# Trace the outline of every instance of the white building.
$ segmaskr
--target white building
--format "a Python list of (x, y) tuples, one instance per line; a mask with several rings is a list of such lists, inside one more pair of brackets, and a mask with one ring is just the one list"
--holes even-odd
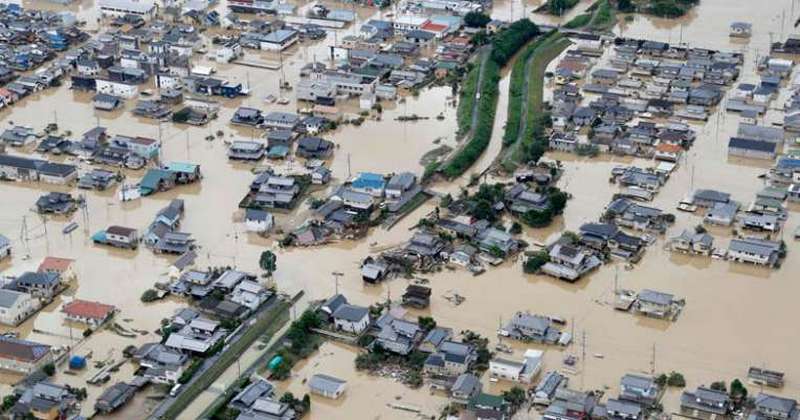
[(251, 232), (264, 233), (270, 231), (274, 225), (274, 219), (273, 215), (266, 211), (253, 209), (247, 209), (245, 216), (245, 223), (247, 231)]
[(500, 358), (491, 359), (489, 368), (491, 377), (527, 384), (532, 382), (541, 369), (543, 352), (540, 350), (528, 349), (525, 353), (522, 361), (518, 362)]
[(297, 31), (285, 29), (279, 29), (260, 38), (260, 50), (277, 51), (282, 51), (288, 48), (298, 41), (299, 37)]
[(98, 78), (96, 81), (96, 93), (103, 93), (128, 99), (132, 98), (138, 94), (138, 85)]
[(99, 9), (101, 15), (105, 17), (121, 17), (127, 14), (136, 15), (148, 20), (156, 14), (157, 10), (157, 4), (152, 0), (98, 0), (96, 4)]
[(236, 285), (230, 296), (231, 301), (246, 307), (251, 310), (255, 310), (268, 298), (270, 294), (262, 285), (257, 282), (249, 280), (245, 280)]
[(369, 325), (369, 312), (368, 308), (348, 304), (340, 305), (333, 314), (334, 323), (337, 330), (339, 330), (355, 334), (359, 334), (365, 330)]
[(333, 399), (337, 399), (346, 391), (346, 381), (328, 375), (320, 374), (316, 374), (311, 377), (308, 383), (312, 393)]
[(12, 249), (10, 240), (4, 235), (0, 234), (0, 260), (11, 256)]
[(22, 322), (29, 316), (37, 310), (38, 306), (38, 301), (33, 300), (30, 294), (11, 290), (0, 289), (0, 323), (11, 326), (15, 326)]

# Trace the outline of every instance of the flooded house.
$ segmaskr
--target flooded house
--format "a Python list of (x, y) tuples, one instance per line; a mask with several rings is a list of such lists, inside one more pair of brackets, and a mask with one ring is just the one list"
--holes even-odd
[(178, 331), (171, 333), (164, 344), (168, 347), (177, 350), (199, 354), (203, 354), (222, 341), (229, 331), (220, 328), (219, 323), (205, 318), (199, 317), (192, 320)]
[(539, 350), (529, 349), (525, 351), (522, 361), (513, 361), (497, 357), (493, 358), (489, 363), (489, 373), (491, 377), (513, 382), (524, 384), (531, 384), (539, 373), (542, 365), (543, 351)]
[(139, 191), (142, 196), (150, 195), (159, 192), (167, 191), (175, 187), (177, 182), (177, 178), (176, 174), (165, 169), (149, 169), (144, 176), (139, 182)]
[(706, 189), (699, 189), (692, 194), (692, 203), (700, 207), (707, 208), (713, 208), (719, 205), (724, 205), (731, 202), (730, 194), (714, 190)]
[(300, 192), (300, 187), (295, 178), (279, 176), (270, 176), (264, 184), (260, 186), (258, 191), (253, 198), (251, 206), (255, 206), (255, 208), (268, 209), (272, 208), (283, 209), (288, 209), (293, 207)]
[(556, 328), (553, 322), (550, 318), (540, 315), (535, 315), (524, 312), (516, 312), (508, 323), (498, 331), (498, 335), (524, 341), (531, 341), (540, 343), (553, 344), (557, 343), (562, 337), (562, 332)]
[(482, 385), (479, 378), (473, 374), (469, 373), (465, 373), (458, 376), (453, 384), (450, 388), (450, 399), (454, 404), (466, 405), (474, 398), (482, 392)]
[(417, 178), (413, 173), (407, 172), (402, 172), (392, 176), (386, 184), (385, 193), (387, 200), (401, 200), (417, 186)]
[(785, 373), (760, 367), (749, 367), (747, 378), (749, 382), (755, 385), (772, 387), (773, 388), (783, 388), (785, 379), (784, 380)]
[(412, 284), (407, 287), (402, 297), (402, 305), (422, 309), (427, 308), (430, 304), (431, 293), (431, 288), (419, 285)]
[(542, 415), (542, 418), (548, 420), (563, 420), (568, 419), (570, 420), (588, 418), (594, 411), (595, 407), (598, 403), (598, 397), (592, 393), (588, 392), (574, 390), (564, 387), (557, 389), (550, 403)]
[(764, 393), (763, 392), (756, 395), (754, 403), (754, 408), (751, 413), (749, 418), (753, 420), (786, 419), (793, 419), (800, 415), (800, 409), (796, 400)]
[(619, 395), (619, 399), (640, 404), (646, 407), (650, 407), (655, 405), (660, 397), (661, 392), (660, 388), (656, 383), (654, 377), (636, 374), (626, 374), (620, 379)]
[(624, 198), (620, 198), (613, 201), (607, 206), (604, 218), (607, 221), (613, 221), (620, 226), (641, 231), (651, 231), (659, 233), (665, 232), (669, 222), (669, 218), (659, 209), (640, 205)]
[(544, 273), (554, 277), (572, 282), (576, 281), (586, 274), (598, 267), (602, 264), (601, 260), (591, 252), (576, 246), (568, 244), (556, 243), (549, 251), (549, 262), (545, 263), (541, 268)]
[(157, 384), (173, 384), (177, 383), (184, 370), (183, 367), (188, 362), (189, 358), (186, 354), (168, 347), (160, 343), (148, 343), (143, 345), (135, 352), (133, 357), (138, 363), (140, 368), (144, 368), (143, 377)]
[(505, 193), (505, 200), (511, 212), (518, 215), (523, 214), (529, 211), (546, 211), (549, 207), (549, 198), (545, 195), (529, 190), (525, 184), (516, 184)]
[(53, 355), (51, 351), (51, 346), (39, 343), (6, 336), (0, 336), (0, 369), (18, 373), (29, 374), (41, 369), (46, 365), (53, 362)]
[(636, 311), (641, 314), (652, 317), (665, 319), (673, 316), (675, 313), (674, 307), (675, 299), (673, 295), (649, 289), (645, 289), (640, 291), (634, 304)]
[(554, 400), (557, 390), (566, 387), (569, 379), (564, 375), (554, 370), (553, 370), (546, 373), (533, 390), (533, 398), (532, 403), (535, 405), (549, 405)]
[(301, 138), (297, 143), (296, 155), (299, 157), (309, 159), (327, 159), (332, 155), (334, 147), (333, 143), (318, 137), (311, 137), (307, 136)]
[(26, 293), (34, 297), (39, 299), (44, 302), (49, 302), (64, 289), (61, 278), (59, 274), (51, 272), (24, 272), (10, 281), (4, 288)]
[(32, 296), (28, 293), (14, 290), (4, 289), (0, 289), (0, 324), (11, 326), (16, 326), (25, 320), (30, 316), (36, 312), (39, 307), (38, 300), (34, 300)]
[(782, 257), (783, 248), (780, 242), (758, 239), (732, 239), (728, 248), (727, 258), (732, 261), (772, 267), (776, 267)]
[(423, 365), (423, 372), (428, 375), (434, 378), (446, 378), (453, 379), (462, 374), (466, 373), (477, 359), (477, 351), (474, 345), (448, 340), (444, 340), (440, 342), (435, 351), (428, 355)]
[(334, 327), (337, 331), (341, 331), (352, 334), (359, 335), (368, 328), (370, 324), (369, 309), (365, 307), (345, 303), (341, 305), (333, 312), (332, 316)]
[(228, 158), (232, 160), (257, 161), (263, 158), (265, 154), (265, 146), (261, 142), (253, 141), (234, 141), (230, 146), (228, 150)]
[(609, 398), (605, 404), (597, 404), (594, 408), (592, 415), (592, 418), (603, 419), (615, 419), (638, 420), (642, 418), (644, 411), (641, 405), (635, 402), (612, 398)]
[(714, 238), (709, 234), (705, 232), (698, 232), (695, 230), (684, 229), (681, 234), (675, 237), (671, 238), (668, 245), (670, 250), (698, 255), (710, 255), (713, 250), (713, 244)]
[(738, 137), (731, 137), (728, 144), (728, 154), (731, 156), (746, 158), (771, 160), (775, 159), (778, 152), (778, 145), (770, 142), (753, 139), (749, 139)]
[(245, 209), (245, 225), (248, 232), (265, 233), (270, 231), (274, 225), (274, 216), (267, 211), (255, 209)]
[(92, 235), (92, 240), (94, 243), (107, 245), (121, 248), (134, 249), (138, 248), (139, 239), (137, 230), (136, 229), (113, 225)]
[(109, 188), (117, 182), (117, 175), (113, 172), (101, 169), (91, 169), (90, 171), (85, 173), (79, 178), (77, 186), (82, 189), (87, 189), (103, 191)]
[(95, 410), (101, 413), (109, 414), (119, 409), (130, 401), (133, 397), (137, 389), (133, 385), (123, 382), (118, 382), (105, 390), (95, 402)]
[(91, 327), (96, 328), (110, 319), (117, 310), (115, 306), (87, 300), (75, 299), (63, 305), (61, 311), (65, 314), (65, 318), (70, 321), (87, 324)]
[(296, 418), (296, 414), (289, 404), (281, 402), (275, 399), (275, 389), (273, 385), (262, 379), (257, 379), (248, 385), (232, 399), (230, 405), (241, 413), (240, 416), (244, 419), (259, 419), (264, 418), (269, 419), (288, 420), (292, 420)]
[(309, 388), (312, 393), (332, 399), (337, 399), (346, 391), (346, 381), (337, 378), (329, 375), (321, 374), (316, 374), (311, 377), (308, 383)]
[(20, 181), (39, 181), (45, 183), (64, 185), (74, 181), (78, 176), (77, 168), (73, 165), (50, 162), (45, 160), (14, 156), (4, 154), (0, 154), (0, 179), (4, 179)]
[(695, 391), (684, 391), (681, 396), (681, 401), (680, 406), (682, 411), (690, 413), (699, 413), (707, 415), (718, 415), (722, 416), (728, 414), (732, 407), (732, 402), (729, 395), (725, 392), (708, 388), (700, 385)]
[(732, 201), (725, 203), (718, 203), (708, 210), (703, 219), (704, 223), (723, 226), (730, 226), (735, 222), (740, 206), (738, 202)]
[(78, 207), (78, 202), (70, 193), (50, 192), (40, 197), (36, 202), (36, 209), (39, 214), (52, 214), (65, 215), (74, 212)]
[(78, 399), (75, 394), (75, 390), (67, 386), (58, 385), (45, 381), (41, 381), (31, 385), (22, 384), (15, 394), (19, 397), (9, 411), (14, 418), (18, 417), (22, 418), (26, 417), (41, 418), (58, 418), (61, 416), (67, 416), (74, 415), (78, 404)]
[(231, 119), (231, 123), (237, 125), (242, 125), (255, 127), (259, 127), (264, 123), (264, 118), (260, 110), (253, 108), (241, 107), (236, 110)]
[(403, 355), (408, 355), (417, 345), (423, 337), (423, 333), (418, 324), (395, 317), (389, 313), (385, 313), (377, 320), (375, 324), (378, 330), (374, 344), (379, 346), (384, 350)]

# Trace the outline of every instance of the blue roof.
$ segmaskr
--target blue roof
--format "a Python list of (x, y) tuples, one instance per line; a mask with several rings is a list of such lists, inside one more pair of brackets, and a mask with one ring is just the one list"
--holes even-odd
[(197, 164), (186, 162), (169, 162), (165, 167), (168, 171), (175, 172), (195, 172), (200, 166)]
[(385, 180), (382, 175), (373, 173), (366, 172), (364, 173), (360, 173), (358, 177), (353, 181), (352, 186), (353, 188), (364, 189), (383, 189), (385, 186)]
[(770, 142), (734, 137), (732, 137), (729, 142), (729, 147), (756, 151), (766, 152), (771, 153), (775, 153), (777, 146), (776, 144)]
[(783, 169), (789, 169), (800, 168), (800, 159), (796, 158), (782, 157), (778, 159), (776, 167)]

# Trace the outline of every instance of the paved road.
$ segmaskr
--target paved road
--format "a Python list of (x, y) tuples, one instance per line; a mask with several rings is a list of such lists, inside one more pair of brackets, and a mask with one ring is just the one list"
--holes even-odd
[[(258, 311), (256, 315), (252, 316), (245, 321), (246, 325), (237, 332), (235, 336), (231, 338), (226, 346), (220, 352), (213, 356), (206, 359), (201, 367), (187, 384), (184, 384), (183, 389), (187, 388), (198, 380), (210, 367), (214, 365), (222, 354), (234, 343), (241, 339), (244, 333), (248, 330), (249, 326), (247, 323), (255, 322), (256, 319), (261, 317), (271, 309), (277, 302), (278, 298), (272, 298)], [(172, 405), (175, 401), (175, 397), (167, 396), (151, 414), (148, 418), (152, 420), (161, 418)], [(233, 368), (237, 367), (234, 363)]]

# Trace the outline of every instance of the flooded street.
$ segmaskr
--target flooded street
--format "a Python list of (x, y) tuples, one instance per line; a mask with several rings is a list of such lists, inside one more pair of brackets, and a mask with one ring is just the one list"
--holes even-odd
[[(498, 325), (520, 310), (563, 317), (576, 342), (566, 349), (508, 342), (516, 351), (506, 358), (521, 358), (526, 348), (545, 349), (545, 370), (559, 369), (566, 354), (579, 356), (578, 372), (570, 377), (572, 388), (617, 390), (619, 379), (626, 372), (682, 372), (689, 388), (719, 380), (744, 378), (750, 365), (786, 371), (786, 386), (775, 393), (797, 397), (800, 393), (800, 336), (787, 314), (800, 294), (800, 245), (787, 236), (788, 256), (778, 271), (716, 260), (673, 254), (664, 249), (665, 239), (701, 223), (701, 216), (674, 211), (676, 204), (694, 187), (730, 192), (733, 199), (747, 204), (764, 185), (765, 166), (727, 158), (727, 140), (736, 133), (739, 116), (717, 111), (705, 125), (693, 124), (698, 138), (651, 204), (677, 216), (675, 224), (648, 249), (642, 261), (631, 270), (610, 263), (574, 285), (548, 277), (522, 274), (521, 261), (509, 261), (476, 277), (461, 269), (427, 276), (434, 291), (429, 309), (409, 311), (410, 319), (423, 314), (456, 331), (471, 329), (495, 342)], [(223, 141), (259, 136), (258, 132), (228, 124), (237, 106), (296, 112), (296, 101), (284, 106), (263, 102), (268, 94), (279, 95), (278, 82), (281, 72), (293, 86), (303, 65), (324, 58), (335, 37), (330, 33), (325, 40), (296, 46), (283, 55), (283, 72), (210, 62), (221, 78), (250, 84), (250, 97), (221, 101), (220, 117), (205, 127), (186, 127), (134, 117), (131, 113), (135, 100), (111, 114), (93, 110), (90, 94), (71, 91), (66, 85), (37, 94), (0, 112), (0, 126), (30, 125), (38, 131), (51, 121), (75, 138), (98, 124), (113, 134), (161, 138), (164, 161), (188, 161), (201, 164), (203, 181), (122, 204), (112, 191), (86, 193), (87, 215), (41, 219), (31, 208), (45, 191), (78, 191), (48, 184), (0, 183), (0, 231), (12, 240), (14, 259), (0, 264), (2, 276), (34, 271), (45, 255), (75, 259), (77, 280), (65, 294), (17, 328), (2, 327), (0, 331), (19, 331), (20, 337), (57, 346), (77, 342), (83, 333), (65, 323), (59, 308), (64, 298), (75, 297), (115, 305), (120, 311), (114, 320), (127, 328), (147, 332), (131, 339), (103, 329), (75, 347), (73, 354), (92, 354), (92, 360), (121, 360), (123, 348), (160, 340), (153, 332), (185, 302), (177, 297), (143, 305), (140, 294), (165, 277), (174, 258), (154, 255), (149, 249), (123, 251), (94, 245), (89, 236), (113, 224), (144, 230), (158, 211), (176, 197), (186, 201), (181, 230), (192, 234), (200, 246), (197, 267), (228, 266), (257, 273), (259, 254), (268, 247), (277, 253), (276, 286), (286, 293), (306, 292), (303, 303), (332, 296), (336, 287), (332, 272), (343, 272), (338, 288), (350, 302), (366, 306), (390, 298), (396, 302), (409, 282), (401, 278), (372, 286), (361, 281), (359, 263), (382, 247), (404, 243), (419, 218), (434, 210), (436, 199), (429, 201), (388, 231), (375, 228), (366, 239), (312, 248), (278, 249), (274, 242), (245, 232), (238, 203), (248, 190), (254, 165), (229, 163)], [(345, 125), (324, 136), (338, 145), (330, 164), (336, 184), (361, 171), (422, 173), (421, 156), (440, 145), (455, 147), (456, 115), (450, 86), (428, 88), (384, 109), (379, 120), (368, 118), (361, 126)], [(754, 7), (750, 0), (703, 0), (686, 18), (668, 21), (640, 15), (615, 27), (615, 34), (745, 53), (742, 81), (756, 81), (755, 59), (768, 52), (768, 42), (788, 36), (800, 10), (797, 0), (769, 0)], [(310, 419), (357, 418), (384, 419), (415, 418), (414, 414), (386, 406), (396, 402), (416, 407), (426, 414), (439, 414), (447, 399), (424, 388), (414, 391), (393, 380), (356, 372), (353, 362), (359, 350), (327, 341), (313, 356), (296, 367), (292, 379), (279, 383), (279, 388), (300, 395), (309, 392), (303, 381), (318, 372), (348, 380), (346, 396), (335, 401), (313, 396)], [(558, 186), (572, 195), (563, 216), (551, 228), (526, 230), (524, 240), (544, 243), (599, 217), (618, 187), (608, 182), (612, 167), (622, 165), (653, 166), (653, 160), (612, 157), (585, 158), (550, 152), (545, 157), (563, 162), (565, 171)], [(661, 290), (686, 299), (686, 306), (676, 323), (655, 320), (615, 311), (612, 306), (615, 275), (621, 288)], [(436, 191), (456, 193), (475, 174), (487, 169), (500, 151), (507, 110), (509, 71), (504, 69), (491, 143), (476, 164), (456, 182), (433, 185)], [(501, 19), (529, 14), (539, 2), (497, 1), (492, 16)], [(91, 402), (104, 390), (84, 382), (96, 371), (91, 362), (79, 375), (57, 374), (53, 381), (88, 388)], [(728, 24), (739, 20), (753, 23), (753, 36), (747, 44), (728, 38)], [(117, 418), (134, 418), (152, 408), (153, 402), (140, 395)], [(281, 226), (301, 223), (308, 206), (302, 204), (293, 212), (279, 217)], [(214, 392), (206, 392), (183, 418), (191, 418), (213, 399)], [(93, 4), (85, 1), (69, 8), (92, 22)], [(110, 383), (132, 378), (134, 366), (126, 362)], [(783, 232), (793, 232), (800, 224), (797, 211), (792, 211)], [(484, 374), (484, 391), (495, 394), (509, 385), (489, 382)], [(723, 247), (731, 236), (730, 229), (710, 230)], [(467, 300), (457, 307), (443, 296), (455, 290)], [(145, 171), (125, 171), (127, 184), (139, 180)], [(415, 114), (429, 118), (413, 122), (397, 122), (395, 118)], [(4, 376), (0, 393), (7, 394), (16, 378)], [(782, 112), (769, 111), (764, 122), (782, 121)], [(60, 232), (72, 220), (81, 226), (67, 236)], [(592, 3), (584, 0), (564, 18), (578, 14)], [(669, 393), (664, 406), (676, 406), (679, 393)], [(259, 355), (251, 352), (241, 359), (242, 369)], [(536, 23), (552, 23), (554, 18), (531, 14)], [(222, 129), (225, 139), (203, 140)], [(260, 59), (277, 60), (277, 55), (263, 54)], [(27, 224), (27, 241), (23, 241), (22, 226)], [(360, 11), (359, 21), (370, 16)]]

